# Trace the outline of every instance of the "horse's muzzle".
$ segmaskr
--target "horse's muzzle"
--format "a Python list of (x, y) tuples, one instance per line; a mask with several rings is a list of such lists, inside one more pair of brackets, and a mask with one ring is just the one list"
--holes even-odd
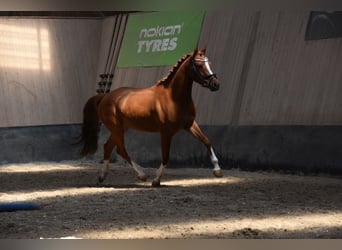
[(214, 77), (210, 79), (209, 82), (208, 86), (211, 91), (218, 91), (220, 87), (220, 83), (216, 77)]

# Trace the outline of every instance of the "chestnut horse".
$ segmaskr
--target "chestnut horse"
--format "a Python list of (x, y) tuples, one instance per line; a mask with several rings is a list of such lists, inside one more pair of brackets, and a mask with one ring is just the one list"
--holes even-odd
[(146, 181), (147, 178), (142, 168), (132, 160), (126, 151), (124, 143), (124, 134), (127, 129), (134, 129), (149, 132), (160, 132), (162, 152), (162, 162), (152, 182), (152, 186), (159, 186), (161, 177), (169, 160), (169, 153), (172, 136), (179, 130), (184, 129), (204, 143), (207, 148), (213, 166), (213, 172), (216, 177), (222, 177), (222, 173), (212, 146), (210, 141), (203, 133), (195, 120), (195, 107), (192, 98), (192, 86), (194, 81), (205, 87), (209, 88), (212, 91), (218, 91), (220, 83), (215, 74), (210, 67), (211, 64), (205, 55), (206, 49), (201, 50), (195, 49), (193, 53), (188, 54), (179, 59), (176, 65), (170, 70), (168, 75), (160, 80), (150, 87), (144, 88), (135, 88), (123, 87), (116, 89), (109, 93), (105, 94), (99, 94), (89, 99), (84, 108), (83, 113), (82, 140), (84, 144), (80, 154), (85, 155), (95, 153), (97, 149), (97, 144), (99, 127), (101, 122), (106, 126), (111, 133), (110, 137), (104, 145), (104, 165), (100, 172), (99, 181), (102, 182), (108, 174), (109, 168), (109, 161), (113, 148), (117, 147), (117, 153), (127, 161), (134, 169), (137, 172), (139, 180)]

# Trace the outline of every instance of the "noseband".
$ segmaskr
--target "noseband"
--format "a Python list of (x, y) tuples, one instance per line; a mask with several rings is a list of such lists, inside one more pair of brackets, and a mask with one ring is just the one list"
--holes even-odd
[[(200, 78), (201, 82), (200, 84), (205, 87), (206, 87), (211, 84), (210, 83), (212, 78), (216, 78), (216, 74), (211, 71), (209, 64), (209, 60), (206, 56), (204, 59), (194, 59), (193, 55), (191, 58), (192, 67), (192, 71)], [(209, 71), (209, 75), (208, 76), (204, 76), (198, 69), (195, 64), (197, 62), (204, 62), (206, 66), (208, 71)]]

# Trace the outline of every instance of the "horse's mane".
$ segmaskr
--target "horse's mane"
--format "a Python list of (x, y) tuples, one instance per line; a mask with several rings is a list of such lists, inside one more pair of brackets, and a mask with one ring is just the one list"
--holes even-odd
[(171, 80), (185, 60), (191, 56), (191, 54), (186, 54), (180, 58), (174, 66), (170, 69), (168, 74), (164, 77), (158, 81), (157, 81), (156, 85), (164, 85), (166, 87), (168, 84), (170, 80)]

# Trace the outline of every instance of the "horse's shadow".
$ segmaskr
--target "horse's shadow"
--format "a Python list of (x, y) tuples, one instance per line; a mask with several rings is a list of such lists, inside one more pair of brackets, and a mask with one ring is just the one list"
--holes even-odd
[(161, 184), (160, 186), (156, 186), (148, 185), (132, 183), (123, 184), (123, 183), (118, 184), (112, 183), (91, 183), (93, 184), (89, 184), (83, 185), (85, 184), (79, 185), (80, 189), (81, 187), (100, 188), (106, 188), (125, 189), (153, 189), (170, 188), (175, 187), (174, 185), (170, 186), (169, 185)]

